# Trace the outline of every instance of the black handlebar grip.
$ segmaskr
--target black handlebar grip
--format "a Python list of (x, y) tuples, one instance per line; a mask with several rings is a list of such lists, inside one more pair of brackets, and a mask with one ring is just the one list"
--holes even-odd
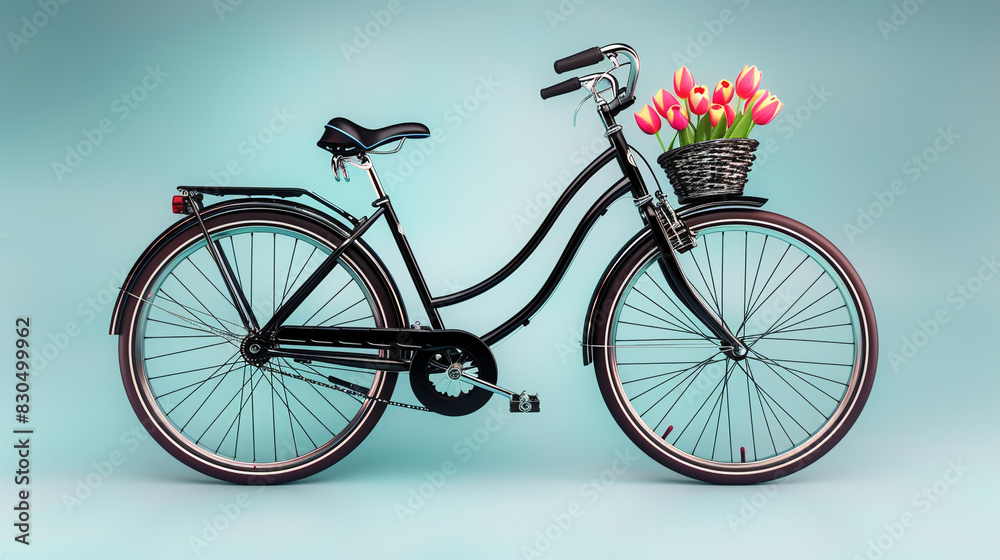
[(599, 47), (594, 47), (556, 61), (555, 60), (554, 67), (556, 73), (563, 73), (599, 63), (605, 58)]
[(574, 77), (562, 82), (546, 88), (542, 89), (540, 93), (542, 99), (546, 99), (575, 91), (581, 88), (581, 85), (579, 79)]

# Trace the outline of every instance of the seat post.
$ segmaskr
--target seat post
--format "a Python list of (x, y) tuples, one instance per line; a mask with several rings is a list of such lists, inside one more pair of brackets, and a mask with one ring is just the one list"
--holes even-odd
[(357, 159), (365, 166), (370, 182), (371, 182), (376, 194), (376, 200), (372, 205), (377, 205), (380, 200), (384, 199), (388, 200), (388, 197), (384, 190), (375, 170), (373, 162), (367, 154), (363, 154)]
[(370, 159), (367, 155), (359, 156), (359, 161), (364, 165), (377, 197), (372, 203), (373, 207), (382, 208), (392, 235), (399, 249), (402, 258), (417, 291), (432, 328), (437, 329), (445, 328), (438, 310), (432, 303), (432, 296), (399, 221), (388, 195), (386, 194)]

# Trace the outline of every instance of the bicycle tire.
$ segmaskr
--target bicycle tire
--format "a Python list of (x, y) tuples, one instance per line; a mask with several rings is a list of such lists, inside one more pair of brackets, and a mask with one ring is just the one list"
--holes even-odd
[[(359, 387), (367, 387), (365, 399), (298, 379), (294, 375), (330, 383), (324, 375), (342, 370), (326, 364), (305, 364), (284, 359), (256, 366), (233, 348), (245, 332), (207, 248), (200, 228), (194, 221), (151, 256), (138, 274), (133, 294), (144, 295), (130, 305), (119, 341), (121, 374), (130, 403), (144, 427), (165, 450), (190, 468), (219, 479), (240, 484), (279, 484), (307, 477), (336, 463), (358, 446), (379, 420), (392, 393), (397, 374), (378, 371), (349, 371)], [(231, 264), (262, 325), (277, 305), (305, 280), (310, 270), (343, 241), (345, 235), (320, 221), (292, 208), (274, 207), (205, 214), (205, 226)], [(390, 278), (364, 251), (352, 246), (343, 254), (336, 267), (286, 323), (290, 324), (330, 324), (338, 321), (316, 319), (347, 300), (337, 298), (364, 296), (342, 320), (370, 310), (372, 316), (349, 322), (350, 326), (405, 327), (405, 315)], [(347, 282), (320, 308), (315, 307), (333, 291), (333, 280)], [(157, 360), (169, 357), (180, 373), (168, 372)], [(256, 414), (256, 408), (270, 405), (271, 418)], [(183, 417), (203, 395), (204, 399), (186, 422)], [(236, 417), (229, 424), (216, 422), (226, 412)], [(230, 354), (221, 364), (207, 358), (214, 357)], [(313, 317), (304, 322), (294, 322), (314, 310)], [(272, 255), (270, 272), (266, 268), (269, 248)], [(217, 407), (219, 415), (205, 425)], [(253, 410), (248, 422), (244, 410)], [(252, 452), (247, 451), (247, 439), (251, 440)], [(217, 442), (205, 439), (210, 432)]]
[[(656, 264), (658, 250), (649, 236), (620, 257), (604, 279), (609, 285), (597, 307), (595, 369), (604, 400), (619, 426), (642, 451), (666, 467), (689, 477), (716, 484), (753, 484), (777, 479), (802, 469), (830, 451), (854, 424), (870, 393), (876, 368), (878, 339), (874, 313), (869, 296), (856, 271), (838, 249), (812, 229), (787, 217), (758, 210), (726, 210), (705, 213), (686, 219), (700, 246), (680, 256), (683, 268), (706, 302), (751, 349), (749, 357), (738, 363), (724, 356), (705, 328), (668, 291)], [(767, 281), (759, 273), (773, 266)], [(656, 333), (667, 333), (663, 339), (647, 338)]]

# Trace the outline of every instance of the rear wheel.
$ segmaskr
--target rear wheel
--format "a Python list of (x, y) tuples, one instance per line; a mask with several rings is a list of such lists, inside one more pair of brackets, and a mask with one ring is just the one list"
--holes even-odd
[(877, 357), (877, 335), (873, 310), (865, 288), (850, 263), (831, 243), (809, 228), (786, 217), (760, 211), (723, 211), (694, 216), (686, 222), (697, 235), (698, 247), (680, 256), (681, 265), (695, 288), (749, 350), (747, 358), (733, 361), (720, 351), (719, 344), (668, 288), (657, 261), (659, 253), (651, 238), (636, 248), (612, 271), (606, 296), (599, 304), (595, 357), (597, 376), (606, 403), (622, 429), (648, 455), (679, 473), (708, 482), (728, 484), (756, 483), (774, 479), (803, 468), (825, 454), (845, 435), (860, 413), (872, 385)]
[[(137, 415), (156, 441), (175, 457), (200, 472), (231, 482), (261, 484), (288, 482), (320, 471), (347, 455), (369, 434), (386, 406), (375, 399), (389, 399), (395, 383), (395, 374), (277, 358), (257, 359), (260, 342), (245, 330), (199, 227), (195, 225), (180, 233), (153, 256), (138, 276), (134, 300), (120, 337), (120, 362), (125, 389)], [(205, 221), (216, 247), (228, 261), (261, 326), (343, 240), (339, 233), (294, 212), (245, 210), (208, 217)], [(296, 325), (371, 327), (403, 327), (403, 318), (384, 273), (357, 249), (353, 247), (285, 323)], [(354, 393), (334, 389), (348, 386)]]

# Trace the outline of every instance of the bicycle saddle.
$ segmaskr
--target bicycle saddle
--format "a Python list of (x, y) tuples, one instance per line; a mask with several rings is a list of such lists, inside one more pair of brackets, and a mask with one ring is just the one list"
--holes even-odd
[(417, 123), (400, 123), (377, 129), (367, 129), (345, 118), (338, 117), (329, 121), (325, 128), (323, 136), (317, 143), (318, 146), (336, 155), (348, 156), (353, 155), (373, 149), (392, 141), (408, 138), (426, 138), (430, 136), (429, 130), (425, 125)]

